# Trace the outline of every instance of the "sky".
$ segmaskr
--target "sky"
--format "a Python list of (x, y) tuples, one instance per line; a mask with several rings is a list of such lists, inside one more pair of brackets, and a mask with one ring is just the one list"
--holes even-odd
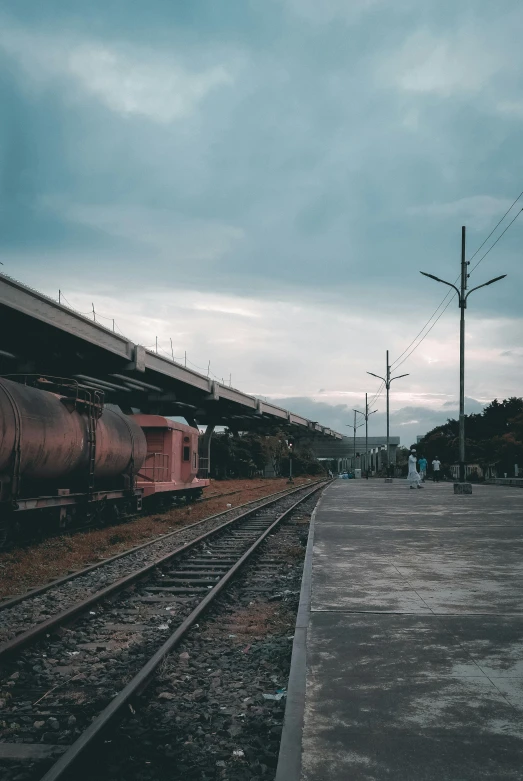
[[(523, 123), (523, 7), (515, 0), (394, 0), (190, 0), (106, 1), (4, 0), (0, 17), (0, 254), (3, 272), (72, 306), (119, 330), (134, 341), (159, 350), (247, 392), (272, 400), (346, 434), (367, 393), (371, 402), (381, 383), (366, 372), (384, 375), (386, 349), (401, 378), (391, 385), (391, 432), (405, 444), (457, 413), (459, 370), (459, 310), (455, 299), (413, 353), (402, 355), (446, 295), (446, 288), (418, 274), (421, 269), (454, 282), (459, 273), (461, 226), (467, 226), (467, 257), (482, 263), (471, 275), (471, 287), (506, 272), (508, 278), (471, 296), (467, 311), (466, 412), (475, 412), (492, 399), (522, 394), (523, 318), (521, 303), (523, 218), (518, 219), (482, 261), (481, 257), (523, 205), (523, 198), (477, 255), (473, 254), (523, 189), (521, 146)], [(384, 433), (384, 394), (373, 400), (369, 434)]]

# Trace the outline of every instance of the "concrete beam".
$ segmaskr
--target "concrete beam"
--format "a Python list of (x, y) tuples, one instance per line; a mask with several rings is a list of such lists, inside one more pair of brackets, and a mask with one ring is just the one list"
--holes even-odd
[[(191, 409), (201, 408), (203, 402), (212, 402), (207, 409), (203, 409), (201, 417), (207, 421), (212, 417), (226, 425), (231, 415), (238, 411), (243, 413), (250, 426), (262, 418), (273, 424), (308, 430), (320, 436), (324, 433), (321, 426), (289, 411), (225, 385), (132, 342), (121, 335), (75, 312), (44, 295), (0, 273), (0, 310), (4, 323), (4, 354), (18, 355), (19, 364), (17, 371), (31, 371), (32, 364), (52, 363), (52, 356), (42, 355), (42, 344), (23, 341), (23, 355), (18, 353), (16, 336), (35, 328), (38, 321), (48, 327), (53, 344), (62, 349), (60, 361), (65, 371), (75, 374), (80, 371), (87, 376), (100, 376), (100, 381), (116, 392), (117, 385), (110, 381), (114, 377), (126, 385), (118, 388), (119, 392), (155, 391), (160, 394), (172, 394), (186, 402), (193, 402)], [(156, 404), (174, 404), (173, 396), (167, 395), (163, 398), (151, 399)], [(10, 317), (14, 320), (16, 311), (17, 327), (10, 340), (8, 326)], [(88, 344), (94, 346), (98, 350), (87, 349)], [(45, 366), (37, 371), (45, 371)]]
[(4, 275), (0, 275), (0, 304), (22, 313), (29, 317), (51, 325), (96, 345), (104, 348), (114, 354), (129, 360), (134, 360), (134, 344), (124, 337), (111, 331), (103, 326), (86, 318), (54, 301), (50, 298)]

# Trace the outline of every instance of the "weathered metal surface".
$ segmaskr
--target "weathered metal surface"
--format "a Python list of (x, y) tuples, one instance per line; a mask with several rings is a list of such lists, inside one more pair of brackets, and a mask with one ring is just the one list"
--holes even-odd
[[(0, 474), (9, 474), (18, 449), (20, 474), (23, 478), (53, 480), (70, 477), (87, 470), (89, 454), (87, 435), (87, 417), (79, 411), (61, 402), (61, 397), (55, 394), (8, 380), (0, 377)], [(129, 473), (132, 468), (136, 472), (144, 461), (146, 453), (145, 437), (139, 426), (129, 417), (120, 412), (106, 408), (96, 424), (96, 448), (95, 477), (104, 478)]]
[(156, 493), (183, 490), (197, 490), (209, 486), (209, 479), (200, 480), (197, 476), (199, 469), (199, 433), (197, 429), (161, 416), (136, 414), (131, 417), (145, 433), (147, 444), (147, 456), (138, 476), (138, 485), (144, 492), (144, 498)]
[[(71, 493), (67, 495), (43, 496), (35, 498), (31, 497), (27, 498), (17, 498), (16, 502), (18, 511), (38, 510), (44, 508), (71, 507), (77, 505), (83, 505), (85, 502), (85, 493)], [(109, 501), (113, 501), (129, 497), (129, 490), (123, 489), (96, 491), (92, 494), (92, 502)], [(137, 487), (134, 491), (134, 496), (139, 499), (143, 494)]]
[(136, 474), (145, 460), (146, 454), (146, 444), (143, 432), (139, 426), (131, 417), (115, 410), (105, 408), (97, 426), (97, 433), (95, 477), (110, 477), (121, 474), (127, 474), (132, 470)]

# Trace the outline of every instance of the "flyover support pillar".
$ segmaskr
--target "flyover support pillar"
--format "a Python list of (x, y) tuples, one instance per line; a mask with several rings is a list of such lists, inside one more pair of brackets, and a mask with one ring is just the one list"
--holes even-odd
[(202, 458), (206, 460), (207, 468), (207, 476), (210, 477), (211, 461), (211, 443), (212, 435), (214, 431), (215, 427), (214, 423), (207, 424), (205, 432), (202, 439), (201, 446), (201, 454)]

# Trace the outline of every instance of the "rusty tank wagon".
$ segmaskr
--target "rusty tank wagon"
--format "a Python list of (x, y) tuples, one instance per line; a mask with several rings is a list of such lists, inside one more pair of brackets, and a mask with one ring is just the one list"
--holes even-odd
[(69, 380), (36, 376), (32, 377), (0, 377), (0, 545), (5, 543), (13, 529), (24, 532), (25, 526), (68, 528), (78, 522), (85, 523), (131, 515), (141, 510), (143, 500), (156, 507), (170, 503), (173, 497), (197, 498), (209, 481), (198, 479), (198, 430), (156, 415), (127, 415), (116, 406), (105, 404), (103, 391)]

